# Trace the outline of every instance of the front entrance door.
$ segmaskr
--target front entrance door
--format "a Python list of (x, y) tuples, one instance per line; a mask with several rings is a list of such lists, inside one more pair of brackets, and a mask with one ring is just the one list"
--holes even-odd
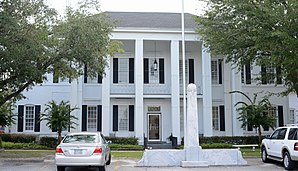
[(160, 114), (148, 114), (148, 136), (149, 134), (148, 139), (150, 141), (160, 141), (160, 136), (161, 138), (160, 131), (161, 133), (160, 124)]

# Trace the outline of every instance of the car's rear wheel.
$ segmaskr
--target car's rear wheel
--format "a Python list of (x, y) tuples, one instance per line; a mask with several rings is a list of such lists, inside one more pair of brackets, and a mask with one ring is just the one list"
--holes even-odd
[(57, 171), (65, 171), (65, 166), (57, 166)]
[(107, 160), (106, 165), (110, 165), (111, 161), (111, 155), (109, 153), (108, 162)]
[(267, 152), (265, 147), (263, 145), (262, 149), (261, 154), (262, 161), (265, 163), (269, 162), (269, 160), (267, 156)]
[(294, 169), (295, 164), (294, 161), (291, 160), (290, 154), (286, 151), (283, 156), (283, 161), (284, 167), (286, 170), (290, 170)]
[(100, 166), (98, 167), (99, 171), (106, 171), (106, 166)]

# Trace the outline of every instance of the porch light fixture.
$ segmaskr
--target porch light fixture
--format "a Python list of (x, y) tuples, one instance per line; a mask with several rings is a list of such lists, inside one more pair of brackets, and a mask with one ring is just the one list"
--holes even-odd
[(157, 71), (157, 66), (156, 53), (156, 41), (154, 41), (155, 51), (154, 50), (155, 54), (154, 67), (154, 71)]

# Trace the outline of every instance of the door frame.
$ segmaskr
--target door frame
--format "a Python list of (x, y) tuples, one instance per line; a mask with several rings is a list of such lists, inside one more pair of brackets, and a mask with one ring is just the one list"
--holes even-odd
[[(161, 127), (162, 129), (161, 122), (162, 124), (161, 119), (161, 113), (147, 113), (147, 129), (148, 141), (154, 142), (158, 142), (161, 141), (162, 135), (161, 136), (162, 131)], [(159, 118), (159, 128), (158, 126), (159, 130), (159, 138), (157, 139), (153, 139), (155, 140), (150, 139), (149, 128), (149, 123), (150, 125), (149, 121), (150, 121), (149, 117), (153, 115), (157, 115)]]

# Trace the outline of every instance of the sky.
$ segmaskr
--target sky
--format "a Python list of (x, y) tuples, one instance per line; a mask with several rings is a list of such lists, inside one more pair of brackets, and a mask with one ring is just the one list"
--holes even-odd
[[(180, 13), (182, 10), (182, 2), (183, 0), (100, 0), (101, 8), (102, 11), (110, 11), (143, 12), (175, 12)], [(197, 15), (202, 13), (203, 3), (202, 1), (198, 0), (184, 0), (184, 8), (185, 13), (189, 13)], [(57, 9), (60, 14), (63, 14), (66, 4), (70, 4), (72, 7), (76, 7), (75, 6), (79, 0), (45, 0), (49, 6)]]

